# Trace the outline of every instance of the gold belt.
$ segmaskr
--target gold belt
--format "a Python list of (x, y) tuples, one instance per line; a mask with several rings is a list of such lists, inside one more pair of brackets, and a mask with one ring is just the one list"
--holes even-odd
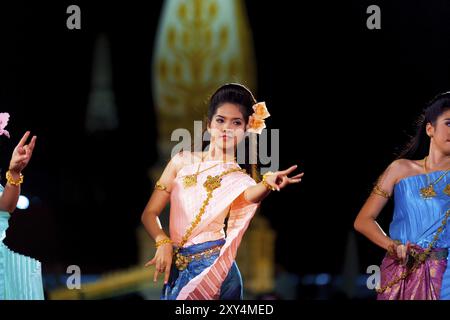
[[(428, 259), (435, 260), (442, 260), (447, 258), (448, 254), (448, 249), (446, 249), (442, 250), (430, 251), (428, 254)], [(409, 254), (411, 256), (416, 260), (421, 260), (425, 261), (426, 257), (424, 257), (425, 252), (420, 252), (412, 248)]]
[(194, 260), (199, 260), (202, 258), (208, 258), (212, 255), (216, 253), (220, 252), (221, 248), (223, 244), (222, 245), (218, 245), (197, 253), (188, 255), (183, 255), (179, 252), (174, 256), (175, 260), (175, 264), (177, 268), (181, 271), (186, 269), (189, 263)]

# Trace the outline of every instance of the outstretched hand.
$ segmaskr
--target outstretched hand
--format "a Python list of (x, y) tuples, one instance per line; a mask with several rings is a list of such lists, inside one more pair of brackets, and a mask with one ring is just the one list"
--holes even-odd
[(30, 131), (27, 131), (13, 151), (12, 156), (10, 161), (9, 170), (16, 173), (20, 173), (28, 164), (31, 158), (35, 145), (36, 140), (36, 136), (33, 136), (29, 144), (25, 144), (28, 139), (30, 135)]
[(275, 190), (279, 191), (285, 187), (290, 184), (297, 183), (301, 182), (301, 178), (304, 174), (303, 172), (291, 177), (287, 176), (294, 171), (297, 167), (297, 165), (294, 165), (289, 168), (285, 170), (281, 171), (274, 172), (267, 175), (265, 180), (271, 187), (275, 188)]

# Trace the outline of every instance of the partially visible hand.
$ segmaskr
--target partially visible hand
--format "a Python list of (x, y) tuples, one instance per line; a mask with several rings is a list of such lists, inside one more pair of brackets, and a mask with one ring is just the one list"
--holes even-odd
[(288, 177), (288, 175), (294, 171), (297, 167), (297, 165), (294, 165), (287, 169), (282, 171), (278, 171), (267, 175), (265, 181), (271, 186), (275, 188), (275, 190), (279, 191), (285, 187), (290, 184), (297, 183), (301, 182), (301, 178), (304, 174), (305, 173), (300, 173), (292, 177)]
[(411, 245), (409, 241), (405, 244), (407, 245), (402, 244), (398, 244), (394, 242), (391, 246), (390, 252), (399, 260), (401, 264), (405, 265), (408, 261), (407, 261), (409, 254)]
[(145, 268), (154, 264), (155, 264), (154, 282), (156, 282), (158, 277), (159, 273), (165, 273), (164, 281), (165, 285), (169, 279), (172, 261), (173, 253), (173, 249), (172, 244), (166, 243), (159, 246), (155, 254), (154, 258), (145, 264)]
[(31, 158), (35, 146), (36, 138), (34, 135), (29, 144), (25, 144), (27, 140), (30, 135), (30, 131), (27, 131), (13, 151), (12, 156), (10, 161), (9, 170), (14, 173), (20, 173), (28, 164)]

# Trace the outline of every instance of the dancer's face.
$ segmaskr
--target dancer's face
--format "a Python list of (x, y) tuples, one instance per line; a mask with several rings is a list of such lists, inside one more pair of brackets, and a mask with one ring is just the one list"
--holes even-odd
[(430, 136), (435, 147), (442, 151), (445, 155), (450, 155), (450, 110), (447, 110), (438, 117), (434, 126), (427, 124), (427, 132), (429, 136)]
[(211, 135), (211, 144), (213, 144), (217, 147), (224, 149), (234, 148), (234, 146), (240, 143), (245, 136), (246, 124), (244, 117), (237, 105), (230, 103), (225, 103), (218, 107), (208, 126), (208, 130)]

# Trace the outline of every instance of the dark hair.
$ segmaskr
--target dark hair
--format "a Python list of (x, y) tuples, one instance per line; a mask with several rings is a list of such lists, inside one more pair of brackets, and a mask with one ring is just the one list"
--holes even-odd
[(428, 155), (429, 152), (430, 140), (426, 132), (426, 127), (427, 123), (431, 123), (434, 126), (438, 117), (443, 114), (446, 110), (450, 109), (450, 91), (439, 94), (433, 98), (427, 105), (423, 113), (416, 122), (416, 133), (401, 152), (398, 157), (398, 159), (403, 158), (412, 160), (421, 159)]
[(257, 102), (250, 90), (243, 85), (235, 83), (228, 83), (218, 88), (212, 95), (209, 100), (210, 100), (208, 110), (207, 118), (209, 122), (211, 121), (218, 108), (225, 103), (232, 103), (237, 105), (243, 115), (245, 123), (249, 123), (248, 122), (249, 117), (253, 112), (252, 106)]
[[(254, 112), (252, 106), (257, 102), (252, 93), (248, 88), (241, 84), (235, 83), (228, 83), (221, 86), (213, 93), (209, 99), (209, 103), (206, 121), (209, 125), (211, 122), (213, 117), (216, 113), (218, 108), (225, 103), (231, 103), (238, 106), (246, 124), (248, 123), (250, 115)], [(249, 149), (249, 141), (248, 136), (239, 143), (244, 143), (246, 152), (245, 157), (245, 163), (240, 163), (243, 167), (256, 181), (260, 181), (259, 168), (259, 163), (253, 164), (249, 163), (250, 150)], [(208, 141), (203, 141), (202, 146), (203, 151), (209, 143)], [(257, 156), (257, 163), (259, 160)]]

